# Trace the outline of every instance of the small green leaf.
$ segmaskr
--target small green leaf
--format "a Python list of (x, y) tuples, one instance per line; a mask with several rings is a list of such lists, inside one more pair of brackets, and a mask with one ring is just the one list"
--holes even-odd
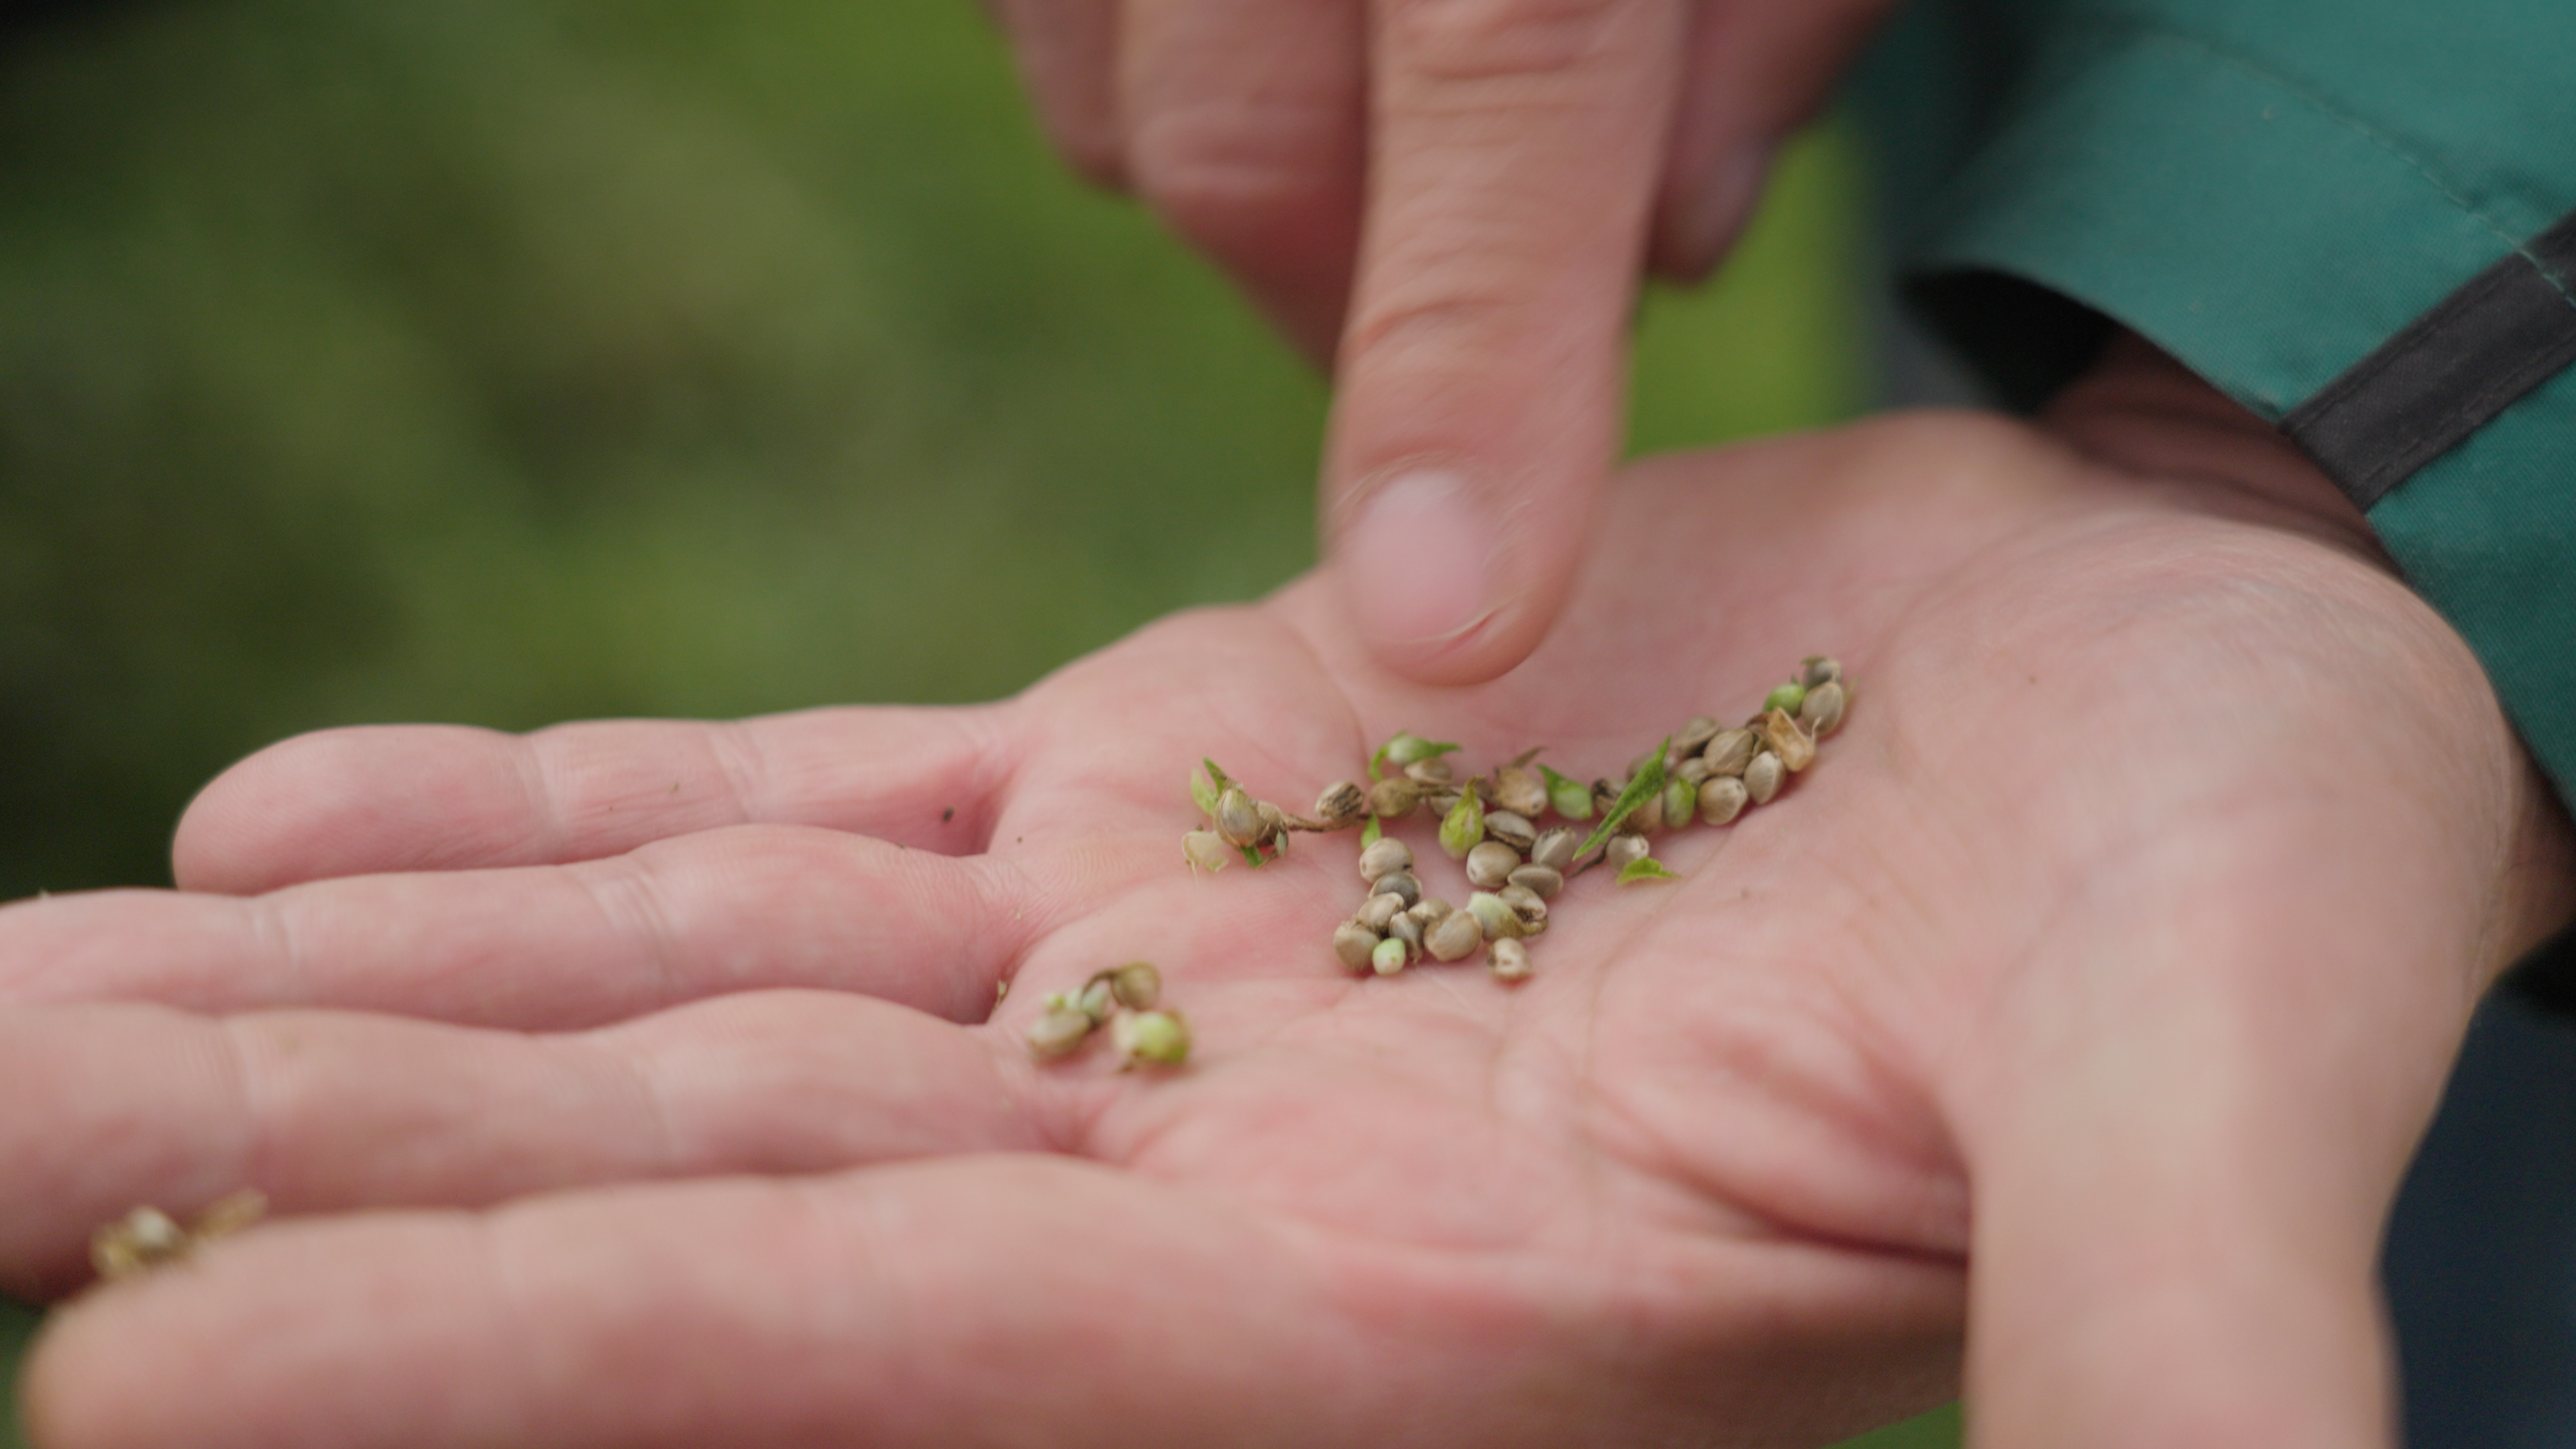
[(1588, 787), (1553, 770), (1543, 764), (1538, 767), (1543, 774), (1551, 805), (1557, 813), (1567, 819), (1579, 821), (1590, 818), (1593, 812), (1592, 793)]
[(1201, 812), (1212, 820), (1216, 817), (1221, 788), (1213, 782), (1205, 769), (1193, 770), (1189, 784), (1192, 799)]
[(1253, 868), (1257, 868), (1264, 864), (1265, 860), (1256, 847), (1247, 845), (1238, 848), (1249, 866)]
[(1382, 823), (1379, 817), (1371, 815), (1363, 827), (1360, 839), (1360, 845), (1363, 850), (1383, 837)]
[(1201, 763), (1211, 780), (1213, 791), (1220, 795), (1226, 790), (1234, 787), (1235, 782), (1211, 759), (1203, 758)]
[(1681, 878), (1652, 857), (1648, 856), (1634, 860), (1621, 868), (1616, 878), (1617, 883), (1622, 885), (1649, 880), (1677, 880)]
[(1484, 813), (1479, 793), (1471, 781), (1462, 791), (1458, 802), (1444, 819), (1439, 831), (1439, 840), (1442, 847), (1453, 859), (1462, 859), (1485, 837)]
[(1598, 849), (1628, 816), (1659, 792), (1664, 784), (1664, 758), (1671, 740), (1668, 735), (1628, 783), (1596, 829), (1577, 853), (1578, 859)]

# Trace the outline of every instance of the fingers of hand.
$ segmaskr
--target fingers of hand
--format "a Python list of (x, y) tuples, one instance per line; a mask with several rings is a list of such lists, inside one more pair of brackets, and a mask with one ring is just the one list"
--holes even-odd
[(12, 1183), (15, 1210), (0, 1220), (0, 1267), (13, 1291), (59, 1289), (79, 1279), (87, 1233), (142, 1203), (183, 1214), (247, 1185), (285, 1214), (375, 1206), (475, 1206), (568, 1186), (634, 1179), (736, 1173), (805, 1173), (949, 1152), (1044, 1149), (1042, 1133), (1020, 1109), (1016, 1052), (906, 1008), (839, 993), (767, 992), (730, 996), (581, 1036), (535, 1037), (352, 1013), (273, 1013), (213, 1020), (140, 1005), (66, 1007), (0, 1015), (0, 1097), (51, 1105), (0, 1121), (0, 1179)]
[(1365, 164), (1362, 0), (1128, 0), (1119, 59), (1119, 90), (1132, 180), (1165, 222), (1228, 270), (1310, 360), (1329, 367), (1338, 340), (1357, 251)]
[(1778, 145), (1821, 106), (1890, 6), (1888, 0), (1811, 0), (1789, 5), (1757, 0), (1705, 0), (1698, 6), (1688, 42), (1686, 68), (1662, 165), (1651, 253), (1656, 270), (1679, 279), (1697, 279), (1716, 265), (1751, 216)]
[(1370, 208), (1328, 459), (1328, 528), (1360, 630), (1389, 666), (1429, 682), (1487, 679), (1521, 660), (1554, 620), (1587, 537), (1624, 418), (1624, 340), (1678, 74), (1687, 8), (1678, 0), (1383, 0), (1378, 9)]
[(1030, 93), (1045, 133), (1073, 170), (1102, 186), (1121, 186), (1126, 180), (1124, 145), (1113, 77), (1116, 66), (1119, 0), (988, 0), (988, 5), (1009, 36), (1023, 84)]
[(895, 1446), (1367, 1443), (1354, 1424), (1388, 1420), (1392, 1398), (1418, 1386), (1394, 1343), (1334, 1315), (1304, 1254), (1244, 1221), (1149, 1184), (1058, 1161), (1003, 1156), (878, 1169), (827, 1182), (742, 1181), (637, 1187), (530, 1202), (490, 1217), (387, 1215), (262, 1229), (215, 1246), (190, 1267), (86, 1298), (60, 1316), (31, 1364), (22, 1403), (38, 1441), (87, 1449), (181, 1443), (204, 1449), (330, 1442), (336, 1449), (463, 1444), (741, 1446), (855, 1442)]
[(331, 1005), (522, 1029), (556, 1029), (600, 1024), (725, 991), (798, 985), (866, 992), (960, 1021), (982, 1020), (1010, 961), (1055, 921), (1073, 886), (1032, 887), (1017, 867), (987, 856), (961, 861), (838, 832), (790, 827), (737, 827), (682, 836), (613, 859), (558, 866), (359, 877), (315, 882), (251, 899), (127, 891), (55, 898), (0, 908), (0, 1001), (18, 1004), (141, 998), (204, 1011)]
[(378, 872), (562, 863), (613, 855), (669, 835), (739, 823), (805, 824), (862, 833), (918, 848), (960, 853), (980, 849), (1006, 775), (1008, 710), (866, 708), (810, 711), (725, 724), (634, 721), (565, 725), (523, 736), (459, 727), (370, 727), (317, 732), (262, 751), (209, 784), (184, 817), (174, 849), (178, 883), (185, 889), (250, 894), (308, 880)]

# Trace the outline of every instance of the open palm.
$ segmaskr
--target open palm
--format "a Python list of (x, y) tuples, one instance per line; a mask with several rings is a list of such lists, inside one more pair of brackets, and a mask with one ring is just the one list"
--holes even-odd
[[(2222, 436), (2169, 475), (2090, 460), (2035, 432), (1985, 420), (1922, 417), (1641, 466), (1623, 484), (1570, 614), (1527, 665), (1488, 687), (1426, 691), (1377, 670), (1316, 579), (1259, 606), (1178, 616), (989, 709), (826, 711), (719, 727), (608, 723), (512, 739), (465, 730), (353, 730), (283, 745), (213, 786), (181, 835), (183, 895), (71, 897), (0, 912), (1, 1268), (20, 1292), (74, 1283), (87, 1230), (141, 1200), (184, 1209), (254, 1184), (290, 1219), (83, 1303), (46, 1340), (28, 1389), (40, 1445), (1532, 1444), (1821, 1443), (1955, 1393), (1965, 1312), (1981, 1443), (2356, 1444), (2386, 1434), (2370, 1273), (2381, 1216), (2479, 988), (2564, 907), (2555, 822), (2464, 648), (2336, 529), (2206, 465), (2241, 453)], [(1399, 727), (1460, 741), (1477, 767), (1537, 744), (1568, 774), (1610, 774), (1689, 714), (1740, 715), (1805, 653), (1841, 656), (1856, 700), (1819, 764), (1771, 804), (1658, 843), (1678, 883), (1573, 882), (1518, 987), (1461, 966), (1354, 979), (1326, 943), (1361, 898), (1352, 836), (1308, 837), (1260, 871), (1186, 872), (1187, 770), (1202, 754), (1294, 809)], [(1105, 1051), (1039, 1066), (1021, 1043), (1042, 994), (1141, 956), (1199, 1038), (1186, 1070), (1119, 1074)], [(1405, 826), (1432, 894), (1465, 895), (1420, 817)]]

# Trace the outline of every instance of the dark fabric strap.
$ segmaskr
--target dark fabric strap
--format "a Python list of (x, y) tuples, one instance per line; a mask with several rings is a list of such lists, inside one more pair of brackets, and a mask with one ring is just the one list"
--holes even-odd
[(2571, 214), (2468, 282), (2282, 419), (2281, 427), (2361, 508), (2368, 508), (2404, 479), (2463, 440), (2576, 358), (2576, 214)]

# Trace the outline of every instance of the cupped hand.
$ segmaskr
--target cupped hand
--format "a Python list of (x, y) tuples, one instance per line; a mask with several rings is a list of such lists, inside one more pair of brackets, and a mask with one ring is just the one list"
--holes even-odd
[(1324, 479), (1324, 523), (1358, 635), (1387, 667), (1425, 682), (1481, 681), (1520, 663), (1553, 624), (1585, 555), (1625, 416), (1625, 337), (1642, 268), (1695, 277), (1716, 263), (1752, 209), (1776, 146), (1821, 102), (1890, 0), (988, 0), (1012, 38), (1030, 91), (1058, 149), (1092, 177), (1133, 187), (1171, 227), (1222, 265), (1308, 357), (1333, 366), (1338, 390)]
[[(195, 806), (179, 847), (190, 895), (102, 894), (0, 911), (0, 1268), (19, 1291), (72, 1284), (87, 1230), (141, 1200), (180, 1210), (256, 1185), (284, 1219), (68, 1308), (35, 1358), (24, 1398), (38, 1445), (105, 1446), (1822, 1443), (1956, 1392), (1962, 1320), (1979, 1445), (2346, 1445), (2386, 1440), (2388, 1384), (2371, 1283), (2379, 1224), (2478, 991), (2570, 906), (2562, 827), (2462, 644), (2382, 569), (2315, 479), (2259, 430), (2149, 362), (2112, 372), (2069, 406), (2057, 438), (1987, 419), (1924, 416), (1643, 465), (1624, 480), (1565, 624), (1521, 670), (1471, 692), (1426, 692), (1378, 670), (1317, 577), (1260, 606), (1178, 616), (985, 710), (820, 712), (730, 725), (591, 724), (515, 739), (461, 730), (359, 730), (294, 741), (238, 767)], [(1839, 654), (1857, 688), (1845, 727), (1773, 804), (1662, 841), (1678, 883), (1573, 882), (1516, 988), (1462, 965), (1355, 980), (1326, 944), (1360, 897), (1352, 837), (1303, 838), (1277, 863), (1194, 878), (1180, 860), (1188, 769), (1202, 754), (1294, 809), (1399, 727), (1462, 741), (1474, 763), (1539, 745), (1569, 774), (1608, 774), (1691, 713), (1735, 714), (1813, 652)], [(1119, 1073), (1105, 1051), (1039, 1066), (1021, 1043), (1043, 995), (1137, 956), (1156, 961), (1198, 1044), (1183, 1070)], [(1433, 893), (1465, 890), (1419, 818), (1405, 826)]]

